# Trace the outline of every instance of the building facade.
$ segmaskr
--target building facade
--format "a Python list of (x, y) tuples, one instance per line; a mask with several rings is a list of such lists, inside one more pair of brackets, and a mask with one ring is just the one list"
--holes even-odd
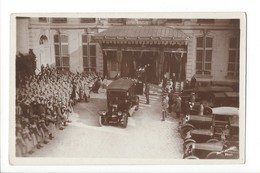
[(37, 72), (42, 64), (48, 64), (64, 70), (69, 70), (72, 72), (95, 71), (112, 78), (119, 73), (123, 76), (133, 77), (136, 69), (140, 66), (150, 65), (146, 70), (149, 74), (147, 81), (154, 83), (159, 83), (165, 73), (171, 74), (175, 73), (178, 80), (182, 81), (186, 80), (190, 80), (194, 74), (199, 81), (222, 81), (237, 82), (239, 79), (239, 66), (240, 28), (239, 19), (165, 19), (119, 18), (48, 18), (44, 17), (36, 18), (23, 18), (19, 17), (17, 20), (17, 33), (16, 40), (17, 52), (23, 53), (27, 53), (29, 49), (32, 49), (37, 58)]

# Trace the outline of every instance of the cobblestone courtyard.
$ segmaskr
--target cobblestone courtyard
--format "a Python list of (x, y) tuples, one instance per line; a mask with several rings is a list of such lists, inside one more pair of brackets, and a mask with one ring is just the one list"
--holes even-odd
[(74, 114), (71, 118), (73, 122), (62, 131), (57, 131), (55, 138), (42, 148), (30, 156), (35, 157), (73, 157), (77, 158), (81, 157), (88, 158), (161, 158), (182, 159), (182, 141), (177, 131), (178, 122), (171, 114), (165, 121), (161, 121), (160, 113), (161, 109), (160, 99), (159, 96), (151, 95), (151, 103), (148, 105), (140, 104), (140, 109), (130, 118), (126, 129), (120, 127), (106, 126), (100, 127), (98, 121), (98, 110), (106, 110), (106, 101), (104, 92), (99, 94), (93, 94), (90, 103), (80, 102), (74, 108)]

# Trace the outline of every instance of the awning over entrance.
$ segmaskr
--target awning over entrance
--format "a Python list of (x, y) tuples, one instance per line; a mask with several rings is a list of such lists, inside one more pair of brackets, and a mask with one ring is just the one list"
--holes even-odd
[(189, 38), (190, 37), (180, 30), (175, 29), (170, 27), (162, 26), (113, 26), (115, 27), (111, 27), (104, 31), (97, 34), (97, 35), (93, 36), (94, 41), (99, 43), (102, 44), (139, 44), (143, 45), (145, 44), (162, 45), (187, 44)]

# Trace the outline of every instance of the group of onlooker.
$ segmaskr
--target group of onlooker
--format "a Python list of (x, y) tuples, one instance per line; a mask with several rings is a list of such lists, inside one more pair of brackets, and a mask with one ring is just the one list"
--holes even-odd
[(51, 68), (47, 65), (41, 67), (41, 72), (36, 75), (20, 77), (16, 81), (16, 156), (26, 156), (33, 153), (37, 147), (38, 150), (55, 137), (57, 130), (63, 130), (71, 121), (70, 117), (73, 112), (73, 106), (78, 102), (76, 101), (84, 100), (88, 102), (90, 97), (90, 92), (95, 90), (100, 87), (97, 81), (101, 79), (96, 73), (76, 73), (76, 74), (66, 71), (60, 71), (55, 68)]

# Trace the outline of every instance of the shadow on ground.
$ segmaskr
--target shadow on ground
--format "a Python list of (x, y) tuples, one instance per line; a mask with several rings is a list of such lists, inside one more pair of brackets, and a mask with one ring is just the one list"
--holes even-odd
[(90, 102), (86, 103), (87, 102), (78, 102), (74, 107), (74, 112), (78, 114), (79, 118), (77, 121), (87, 125), (90, 126), (99, 126), (99, 116), (98, 112), (101, 110), (106, 110), (106, 99), (92, 98), (91, 97)]

